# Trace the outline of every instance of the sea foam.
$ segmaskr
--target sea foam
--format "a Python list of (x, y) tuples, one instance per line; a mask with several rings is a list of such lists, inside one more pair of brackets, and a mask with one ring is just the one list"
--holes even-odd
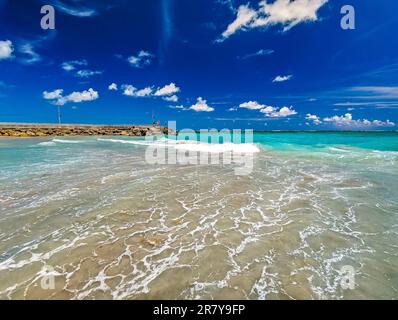
[(197, 141), (178, 140), (166, 139), (162, 139), (154, 141), (137, 141), (117, 139), (98, 139), (98, 141), (112, 142), (117, 143), (129, 144), (147, 146), (153, 146), (161, 148), (166, 148), (170, 147), (178, 150), (182, 150), (196, 152), (219, 153), (229, 152), (244, 153), (256, 153), (260, 152), (259, 147), (254, 144), (250, 143), (243, 143), (239, 144), (231, 143), (214, 144)]

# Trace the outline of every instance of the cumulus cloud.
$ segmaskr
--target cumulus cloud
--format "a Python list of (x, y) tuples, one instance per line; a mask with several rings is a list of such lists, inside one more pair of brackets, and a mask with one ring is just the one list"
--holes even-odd
[(352, 114), (348, 113), (345, 113), (347, 114), (341, 116), (335, 115), (331, 117), (327, 117), (323, 119), (325, 123), (330, 123), (337, 127), (352, 127), (356, 128), (377, 127), (390, 127), (395, 126), (395, 123), (390, 121), (390, 120), (383, 121), (379, 120), (373, 120), (373, 121), (366, 119), (359, 119), (357, 120), (353, 119)]
[(122, 85), (123, 93), (123, 95), (133, 97), (148, 97), (152, 95), (153, 89), (150, 87), (148, 87), (141, 89), (140, 90), (135, 87), (131, 85)]
[(273, 81), (274, 83), (277, 82), (282, 82), (290, 80), (293, 76), (292, 75), (288, 75), (284, 76), (278, 75), (280, 76), (275, 77)]
[(109, 90), (113, 91), (111, 90), (116, 91), (118, 90), (118, 87), (116, 83), (113, 83), (108, 86), (108, 90)]
[(269, 3), (268, 0), (259, 1), (259, 7), (257, 10), (250, 8), (249, 4), (245, 5), (241, 5), (238, 9), (235, 20), (229, 24), (226, 30), (222, 33), (222, 37), (218, 41), (222, 41), (229, 37), (240, 30), (248, 30), (261, 27), (266, 27), (276, 25), (280, 25), (283, 27), (283, 31), (287, 31), (297, 25), (304, 22), (314, 22), (318, 20), (318, 10), (329, 0), (277, 0)]
[(63, 89), (57, 89), (51, 92), (45, 91), (43, 93), (43, 98), (47, 100), (51, 100), (53, 104), (60, 105), (64, 105), (69, 102), (79, 103), (89, 101), (91, 101), (95, 100), (99, 98), (99, 93), (91, 88), (90, 89), (80, 92), (73, 92), (67, 96), (63, 96)]
[(47, 100), (51, 100), (58, 99), (62, 97), (63, 89), (57, 89), (51, 92), (44, 91), (43, 94), (43, 98)]
[(98, 99), (99, 95), (97, 91), (95, 91), (91, 88), (82, 92), (74, 92), (70, 94), (66, 97), (66, 102), (73, 102), (78, 103), (86, 101), (92, 101)]
[(155, 93), (154, 95), (157, 96), (168, 96), (173, 95), (179, 92), (180, 92), (180, 88), (174, 83), (170, 83), (170, 84), (158, 89)]
[(136, 68), (143, 68), (143, 67), (151, 64), (152, 60), (154, 57), (154, 55), (149, 52), (141, 50), (136, 56), (131, 56), (127, 58), (127, 60), (130, 64), (132, 66)]
[(239, 108), (249, 109), (250, 110), (259, 110), (263, 109), (267, 107), (266, 105), (260, 104), (256, 101), (248, 101), (250, 102), (246, 102), (239, 105)]
[(262, 113), (266, 115), (264, 116), (275, 118), (281, 118), (295, 115), (298, 113), (292, 108), (294, 107), (287, 108), (289, 107), (283, 107), (279, 109), (276, 107), (271, 106), (258, 103), (257, 101), (248, 101), (250, 102), (246, 102), (239, 105), (239, 108), (242, 108), (252, 110), (258, 110)]
[[(163, 87), (159, 87), (154, 90), (152, 86), (149, 86), (140, 90), (133, 86), (125, 84), (121, 86), (123, 91), (123, 95), (133, 97), (160, 97), (164, 100), (170, 102), (178, 102), (179, 98), (175, 93), (180, 92), (180, 88), (174, 83), (170, 83), (170, 84)], [(117, 86), (116, 89), (112, 90), (117, 90)]]
[(205, 101), (202, 97), (198, 97), (197, 100), (196, 104), (192, 105), (189, 109), (194, 111), (197, 112), (213, 112), (214, 110), (214, 108), (208, 105), (206, 99)]
[(137, 91), (137, 88), (133, 87), (135, 86), (129, 85), (122, 85), (123, 93), (123, 95), (128, 96), (135, 96), (135, 92)]
[(323, 124), (322, 123), (322, 121), (321, 121), (319, 116), (310, 114), (307, 114), (306, 116), (306, 120), (312, 121), (315, 125)]
[(136, 93), (135, 93), (137, 97), (146, 97), (151, 95), (153, 90), (151, 87), (146, 87), (146, 88), (136, 91)]
[(10, 40), (6, 40), (4, 41), (0, 41), (0, 60), (3, 60), (12, 58), (12, 54), (14, 50), (12, 42)]
[(196, 112), (213, 112), (215, 109), (213, 107), (209, 106), (206, 100), (201, 97), (197, 97), (197, 102), (189, 107), (186, 107), (182, 105), (174, 106), (168, 106), (173, 109), (178, 109), (186, 111), (191, 110), (195, 111)]
[(260, 112), (265, 114), (268, 115), (269, 115), (276, 112), (278, 110), (274, 107), (270, 106), (266, 106), (260, 110)]
[(266, 114), (267, 117), (278, 118), (282, 118), (295, 115), (298, 113), (291, 107), (283, 107), (278, 110), (276, 108), (272, 107), (270, 107), (260, 110), (261, 112)]

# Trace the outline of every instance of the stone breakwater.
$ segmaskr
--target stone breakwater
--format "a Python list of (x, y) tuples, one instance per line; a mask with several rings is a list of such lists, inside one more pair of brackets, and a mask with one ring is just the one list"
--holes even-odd
[(158, 134), (168, 134), (170, 130), (166, 127), (153, 127), (150, 125), (119, 125), (115, 126), (107, 125), (56, 125), (18, 124), (0, 124), (0, 136), (7, 137), (33, 137), (56, 136), (91, 136), (102, 135), (104, 136), (108, 135), (117, 136), (144, 136)]

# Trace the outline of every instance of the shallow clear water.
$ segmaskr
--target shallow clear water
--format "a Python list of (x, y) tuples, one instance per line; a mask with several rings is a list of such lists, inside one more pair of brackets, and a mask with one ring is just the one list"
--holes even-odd
[[(152, 165), (145, 163), (145, 145), (136, 144), (137, 138), (105, 138), (101, 140), (95, 137), (28, 139), (0, 139), (0, 298), (52, 299), (92, 299), (96, 298), (133, 299), (236, 299), (311, 299), (398, 298), (398, 133), (266, 133), (255, 135), (255, 142), (260, 152), (254, 153), (254, 171), (246, 176), (235, 176), (234, 165)], [(355, 269), (355, 289), (346, 291), (341, 285), (343, 266), (349, 266)], [(44, 267), (54, 269), (55, 289), (43, 289), (41, 283)]]

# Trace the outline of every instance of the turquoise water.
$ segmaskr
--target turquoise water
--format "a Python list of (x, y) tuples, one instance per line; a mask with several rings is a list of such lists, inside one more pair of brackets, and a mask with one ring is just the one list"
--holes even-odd
[(367, 150), (390, 151), (398, 151), (398, 133), (387, 133), (383, 132), (365, 133), (355, 132), (333, 133), (308, 133), (304, 132), (300, 133), (296, 132), (297, 133), (259, 133), (254, 135), (254, 141), (272, 149), (283, 150), (306, 148), (311, 148), (318, 149), (332, 146), (354, 148), (361, 148)]
[[(0, 139), (0, 298), (109, 299), (177, 299), (335, 299), (398, 298), (398, 133), (255, 133), (253, 146), (228, 146), (233, 151), (252, 150), (253, 166), (247, 175), (235, 175), (236, 164), (149, 164), (144, 155), (149, 144), (143, 138), (93, 137), (22, 139)], [(342, 286), (343, 268), (348, 266), (355, 271), (354, 289), (347, 289)], [(55, 287), (49, 290), (41, 288), (41, 280), (49, 266), (55, 279)], [(182, 144), (170, 147), (195, 152), (208, 147)], [(225, 152), (217, 145), (210, 148), (210, 152)]]
[[(398, 152), (398, 132), (372, 132), (368, 133), (362, 132), (326, 133), (292, 132), (293, 133), (285, 132), (281, 133), (275, 132), (270, 132), (266, 133), (254, 133), (253, 142), (268, 150), (287, 151), (320, 152), (332, 148), (340, 148), (342, 151), (347, 150), (352, 150), (365, 152), (372, 152), (385, 151)], [(46, 146), (51, 146), (52, 142), (42, 144), (42, 149), (35, 150), (26, 148), (35, 146), (35, 139), (2, 139), (0, 142), (0, 165), (5, 166), (11, 164), (15, 164), (16, 161), (30, 161), (32, 160), (47, 161), (46, 156), (52, 156), (52, 152), (46, 152)], [(98, 143), (97, 138), (91, 139), (84, 138), (86, 144), (93, 148), (100, 148), (104, 144)], [(70, 148), (72, 144), (62, 143), (57, 144), (57, 149)], [(26, 158), (27, 149), (32, 156), (32, 159)], [(142, 138), (128, 138), (131, 140), (142, 140)], [(77, 142), (75, 147), (79, 147)], [(41, 155), (44, 159), (40, 159)], [(244, 136), (241, 140), (244, 141)]]

